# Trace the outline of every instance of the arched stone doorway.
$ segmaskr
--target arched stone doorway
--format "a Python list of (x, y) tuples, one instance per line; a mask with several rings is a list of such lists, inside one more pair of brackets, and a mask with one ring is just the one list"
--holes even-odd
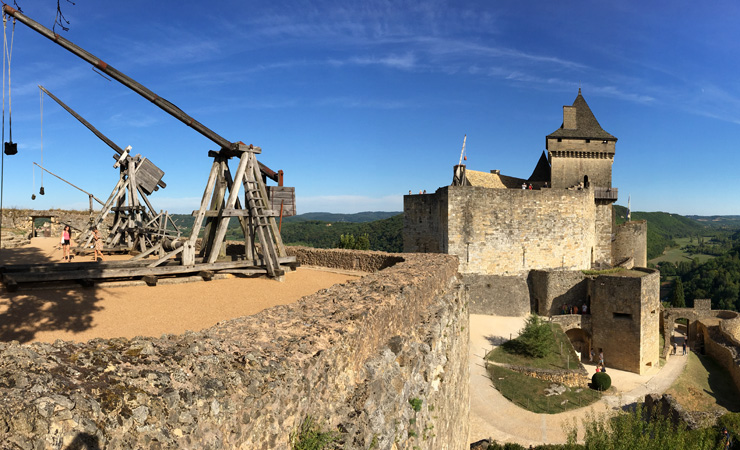
[(592, 340), (590, 334), (581, 328), (573, 328), (566, 331), (566, 335), (569, 339), (574, 349), (580, 356), (581, 361), (589, 361), (589, 355), (592, 347)]

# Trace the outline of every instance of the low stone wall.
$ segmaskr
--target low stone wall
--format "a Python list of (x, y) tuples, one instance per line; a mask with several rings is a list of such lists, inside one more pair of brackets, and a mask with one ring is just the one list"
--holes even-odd
[(703, 426), (707, 426), (706, 421), (713, 422), (717, 421), (718, 414), (714, 414), (713, 418), (711, 413), (691, 412), (687, 411), (669, 394), (649, 394), (645, 396), (645, 408), (649, 417), (655, 415), (659, 415), (668, 419), (674, 426), (685, 425), (690, 430), (695, 430)]
[[(0, 343), (0, 443), (9, 448), (277, 449), (289, 447), (289, 436), (309, 415), (326, 429), (339, 431), (344, 449), (462, 449), (468, 446), (469, 377), (468, 372), (468, 312), (466, 291), (457, 279), (457, 258), (439, 254), (419, 255), (388, 255), (380, 266), (396, 259), (394, 266), (350, 282), (325, 289), (289, 305), (270, 308), (258, 314), (227, 321), (200, 332), (150, 338), (95, 340), (85, 343), (24, 344)], [(376, 252), (294, 250), (302, 261), (345, 260), (355, 268), (356, 257), (364, 270), (370, 271)]]
[(705, 353), (712, 357), (723, 367), (729, 372), (737, 389), (740, 390), (740, 354), (738, 347), (735, 346), (732, 341), (728, 341), (718, 325), (712, 325), (708, 326), (700, 320), (697, 324), (697, 333), (703, 335)]
[(291, 256), (296, 256), (297, 261), (303, 265), (367, 272), (372, 273), (390, 267), (395, 264), (404, 260), (404, 257), (398, 254), (391, 254), (383, 252), (373, 252), (369, 251), (357, 252), (335, 249), (316, 249), (307, 247), (287, 246), (286, 251)]
[(474, 274), (462, 274), (461, 277), (469, 292), (471, 313), (501, 316), (511, 316), (515, 317), (528, 315), (531, 311), (530, 293), (526, 275), (518, 276), (509, 276)]
[(503, 364), (500, 365), (513, 371), (535, 378), (564, 385), (570, 387), (587, 387), (591, 381), (587, 371), (582, 367), (578, 370), (573, 371), (549, 369), (543, 369)]

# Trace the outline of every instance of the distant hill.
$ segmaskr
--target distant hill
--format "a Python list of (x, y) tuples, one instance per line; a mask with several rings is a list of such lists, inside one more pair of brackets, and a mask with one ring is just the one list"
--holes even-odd
[(712, 227), (728, 228), (733, 229), (740, 229), (740, 215), (714, 216), (707, 216), (689, 215), (685, 217), (687, 217)]
[(346, 214), (322, 212), (312, 212), (284, 218), (283, 222), (319, 221), (328, 222), (346, 222), (355, 223), (370, 222), (385, 219), (403, 213), (401, 212), (383, 212), (369, 211), (350, 214)]
[[(647, 249), (647, 258), (652, 259), (661, 255), (667, 247), (676, 247), (675, 238), (686, 237), (703, 233), (708, 231), (708, 225), (688, 217), (664, 212), (645, 212), (633, 211), (631, 215), (632, 220), (647, 220), (648, 224)], [(614, 205), (614, 209), (616, 214), (616, 223), (620, 224), (626, 221), (627, 208), (619, 205)]]

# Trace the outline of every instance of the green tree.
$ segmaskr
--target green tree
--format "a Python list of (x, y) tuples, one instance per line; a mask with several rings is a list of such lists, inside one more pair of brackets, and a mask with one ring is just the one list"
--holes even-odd
[(525, 326), (519, 337), (504, 344), (504, 348), (509, 352), (527, 355), (536, 358), (541, 358), (546, 356), (547, 352), (554, 344), (554, 336), (549, 324), (543, 320), (540, 316), (533, 314), (526, 319)]
[(684, 291), (682, 282), (680, 277), (677, 277), (674, 282), (674, 288), (670, 300), (672, 306), (678, 308), (682, 308), (686, 307), (684, 295)]

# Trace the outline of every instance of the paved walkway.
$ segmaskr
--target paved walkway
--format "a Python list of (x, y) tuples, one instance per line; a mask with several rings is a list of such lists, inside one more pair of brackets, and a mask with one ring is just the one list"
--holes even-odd
[[(663, 393), (683, 371), (688, 359), (680, 356), (681, 350), (679, 341), (679, 356), (669, 358), (664, 367), (656, 368), (643, 375), (608, 368), (608, 355), (606, 355), (607, 368), (614, 387), (618, 389), (618, 395), (606, 396), (590, 406), (558, 414), (537, 414), (521, 408), (510, 402), (495, 389), (485, 369), (483, 358), (493, 347), (504, 341), (517, 336), (524, 325), (525, 317), (502, 317), (471, 314), (470, 319), (470, 433), (470, 442), (491, 438), (499, 442), (514, 442), (525, 446), (532, 445), (565, 443), (567, 436), (563, 426), (572, 427), (572, 423), (577, 423), (582, 437), (582, 421), (592, 415), (609, 413), (626, 405), (642, 400), (647, 393)], [(594, 372), (594, 367), (585, 364), (590, 373)]]

